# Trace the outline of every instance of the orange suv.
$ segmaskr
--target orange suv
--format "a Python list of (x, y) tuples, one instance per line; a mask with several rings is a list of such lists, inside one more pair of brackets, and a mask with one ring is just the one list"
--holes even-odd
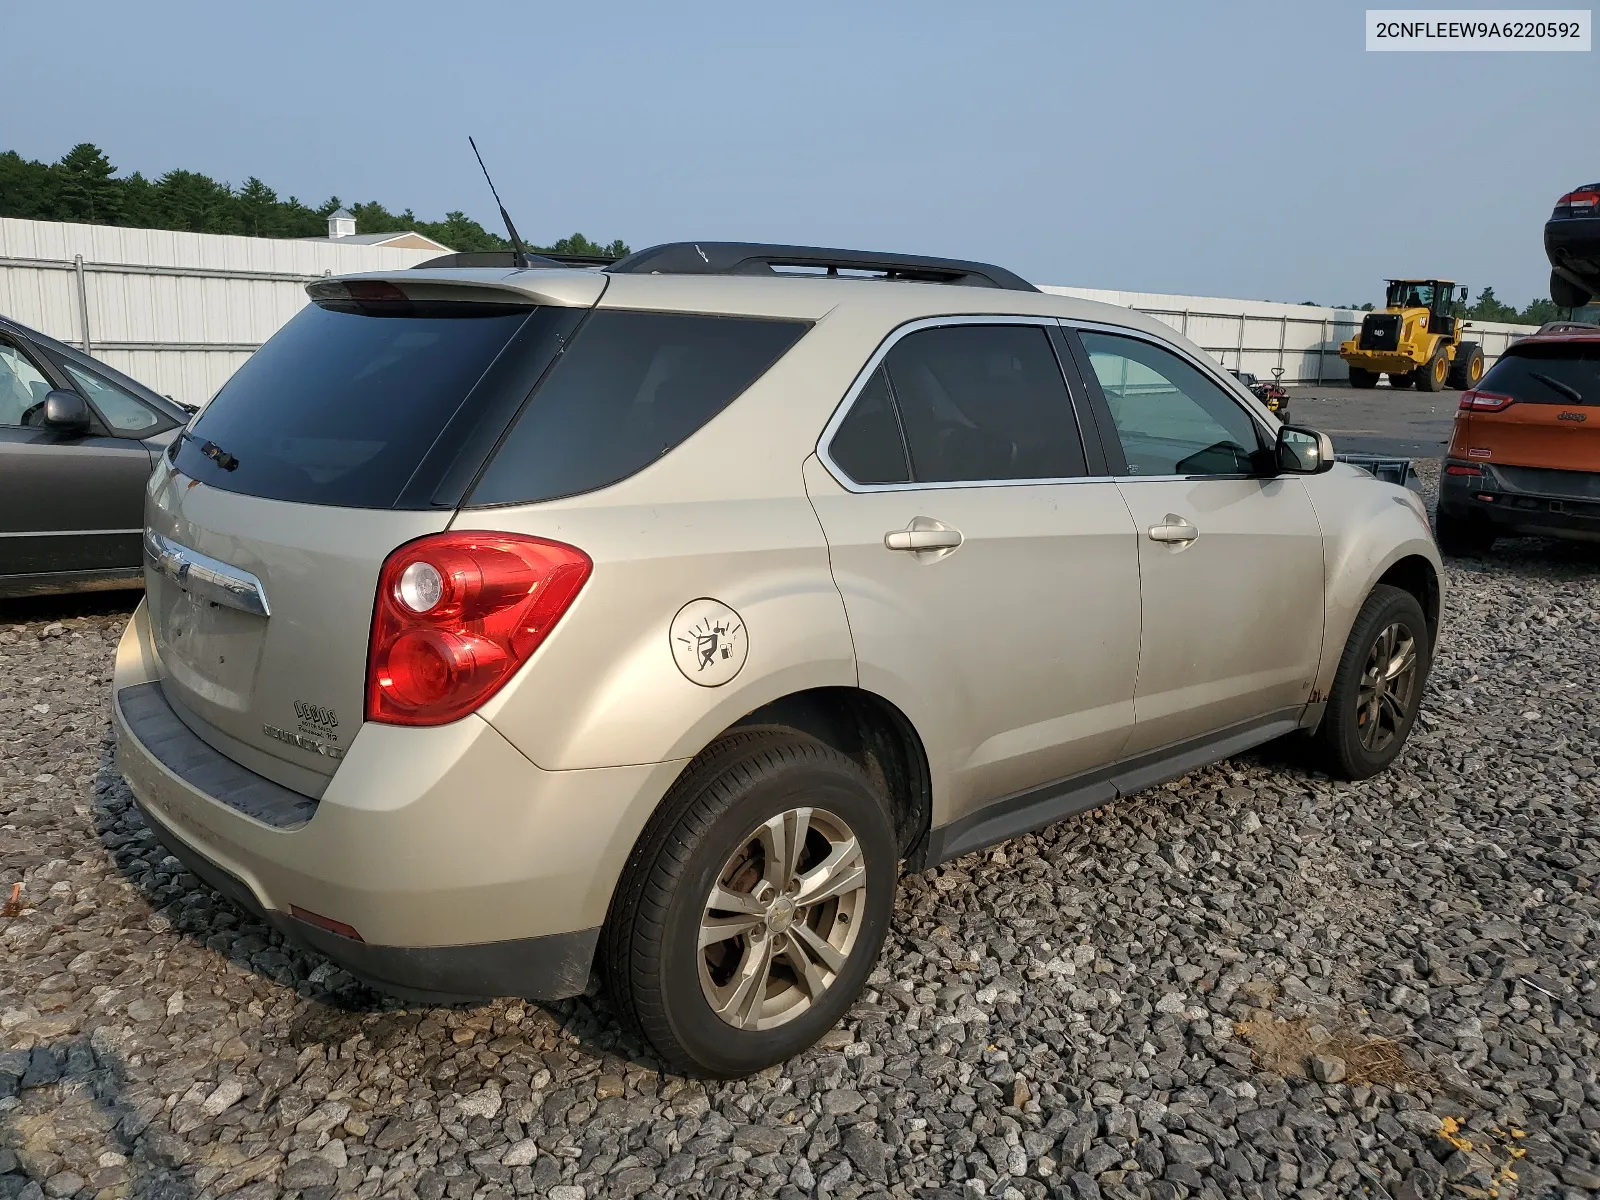
[(1537, 535), (1600, 541), (1600, 327), (1566, 323), (1553, 324), (1511, 346), (1475, 388), (1462, 394), (1443, 473), (1435, 524), (1438, 543), (1446, 554), (1487, 552), (1498, 535)]

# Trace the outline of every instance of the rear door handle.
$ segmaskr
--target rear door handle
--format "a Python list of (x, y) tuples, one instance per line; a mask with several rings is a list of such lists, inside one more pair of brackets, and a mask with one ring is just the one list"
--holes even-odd
[(901, 530), (887, 533), (883, 540), (887, 549), (901, 551), (920, 551), (940, 549), (953, 549), (961, 545), (963, 539), (958, 530)]
[(1172, 544), (1192, 542), (1198, 538), (1200, 531), (1180, 515), (1168, 513), (1162, 523), (1149, 527), (1148, 536), (1154, 541)]
[(889, 550), (914, 553), (927, 559), (936, 559), (944, 556), (963, 544), (963, 536), (958, 530), (951, 528), (932, 518), (919, 516), (912, 519), (905, 529), (892, 531), (884, 535), (883, 544)]

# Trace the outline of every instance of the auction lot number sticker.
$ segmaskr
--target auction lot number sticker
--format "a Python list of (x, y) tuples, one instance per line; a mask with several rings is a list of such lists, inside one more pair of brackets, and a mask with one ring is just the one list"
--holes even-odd
[(1588, 52), (1591, 48), (1591, 10), (1458, 10), (1433, 9), (1429, 10), (1366, 10), (1366, 47), (1367, 51), (1524, 52)]

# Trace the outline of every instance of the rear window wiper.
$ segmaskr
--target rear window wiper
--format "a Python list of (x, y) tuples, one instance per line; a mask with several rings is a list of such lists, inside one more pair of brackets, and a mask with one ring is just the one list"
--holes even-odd
[(1567, 396), (1576, 403), (1581, 404), (1585, 403), (1584, 397), (1577, 389), (1562, 381), (1538, 371), (1528, 371), (1531, 377), (1545, 384), (1551, 388)]

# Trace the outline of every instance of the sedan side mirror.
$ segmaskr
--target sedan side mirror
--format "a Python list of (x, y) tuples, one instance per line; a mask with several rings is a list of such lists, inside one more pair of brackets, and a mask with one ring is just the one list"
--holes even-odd
[(1333, 445), (1330, 436), (1307, 428), (1285, 425), (1278, 430), (1275, 451), (1276, 465), (1280, 473), (1297, 474), (1319, 474), (1331, 469), (1335, 462)]
[(54, 389), (47, 394), (44, 403), (44, 427), (54, 432), (69, 435), (81, 435), (89, 432), (91, 425), (91, 413), (86, 401), (77, 392), (64, 389)]

